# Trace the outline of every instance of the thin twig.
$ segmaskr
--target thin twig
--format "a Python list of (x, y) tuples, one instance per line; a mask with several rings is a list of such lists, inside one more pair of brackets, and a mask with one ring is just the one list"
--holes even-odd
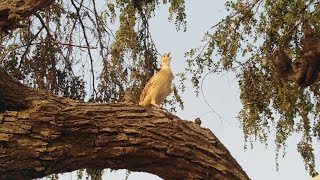
[(94, 11), (94, 15), (96, 20), (96, 27), (98, 35), (98, 39), (100, 46), (100, 54), (104, 59), (103, 46), (104, 48), (103, 44), (102, 39), (102, 34), (100, 30), (100, 22), (98, 13), (96, 9), (96, 5), (95, 0), (92, 0), (93, 4)]
[(223, 117), (216, 112), (212, 107), (207, 100), (207, 99), (204, 94), (203, 87), (204, 81), (209, 74), (213, 73), (214, 70), (209, 71), (208, 73), (206, 73), (201, 82), (200, 91), (201, 89), (201, 94), (205, 101), (205, 102), (207, 105), (211, 110), (213, 112), (218, 116), (220, 120), (223, 120)]
[[(89, 47), (80, 45), (65, 43), (57, 42), (52, 42), (50, 43), (64, 46), (71, 46), (79, 48), (90, 49), (97, 49), (97, 47), (91, 47), (93, 46)], [(44, 43), (46, 42), (38, 42), (36, 43), (32, 43), (24, 45), (21, 45), (16, 48), (19, 48), (26, 47), (30, 45), (30, 46), (35, 45), (39, 45)]]
[(34, 41), (42, 31), (44, 29), (43, 25), (36, 34), (31, 38), (26, 46), (25, 46), (26, 48), (24, 52), (21, 57), (21, 60), (17, 69), (20, 70), (22, 63), (23, 60), (27, 54), (28, 50), (32, 44), (32, 41)]
[[(221, 21), (211, 27), (210, 29), (213, 29), (226, 21), (228, 19), (222, 19)], [(257, 0), (251, 4), (251, 6), (247, 12), (253, 8), (259, 1), (260, 1), (262, 0)], [(229, 16), (227, 16), (228, 18), (232, 18), (240, 13), (242, 11), (236, 11), (235, 13)]]
[[(72, 5), (73, 5), (76, 10), (76, 11), (78, 18), (78, 19), (83, 30), (83, 33), (87, 46), (90, 47), (90, 43), (89, 43), (84, 24), (81, 18), (80, 12), (80, 8), (77, 7), (74, 1), (75, 0), (71, 0)], [(93, 67), (93, 60), (92, 55), (90, 49), (88, 49), (88, 53), (90, 60), (91, 69), (92, 79), (92, 86), (93, 90), (92, 99), (94, 99), (95, 94), (97, 97), (97, 93), (95, 89), (95, 77)], [(79, 3), (82, 4), (83, 0)]]
[[(50, 30), (46, 25), (46, 24), (42, 18), (38, 13), (35, 13), (35, 15), (39, 20), (42, 26), (43, 26), (50, 37), (52, 39), (53, 39), (54, 42), (56, 42), (56, 39), (51, 35)], [(58, 51), (65, 61), (66, 62), (68, 62), (68, 59), (64, 55), (61, 49), (61, 47), (58, 47), (57, 49)], [(74, 75), (73, 71), (70, 72)]]

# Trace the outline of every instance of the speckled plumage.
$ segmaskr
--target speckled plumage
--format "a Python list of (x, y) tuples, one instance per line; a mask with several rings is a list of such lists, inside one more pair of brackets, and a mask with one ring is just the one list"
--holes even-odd
[(154, 106), (160, 109), (160, 105), (164, 100), (170, 93), (172, 84), (173, 76), (173, 74), (170, 67), (170, 62), (171, 60), (170, 53), (165, 53), (161, 58), (161, 67), (160, 71), (155, 74), (148, 82), (144, 88), (140, 96), (140, 100), (139, 105), (146, 107)]

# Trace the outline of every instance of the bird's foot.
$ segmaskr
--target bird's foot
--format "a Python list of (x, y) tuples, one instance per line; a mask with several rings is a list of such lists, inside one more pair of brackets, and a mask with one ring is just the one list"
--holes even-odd
[(168, 110), (162, 107), (158, 106), (153, 106), (152, 109), (154, 110), (161, 111), (168, 112)]
[(153, 110), (155, 110), (159, 111), (163, 113), (171, 119), (174, 117), (170, 117), (174, 115), (167, 109), (162, 107), (152, 107)]

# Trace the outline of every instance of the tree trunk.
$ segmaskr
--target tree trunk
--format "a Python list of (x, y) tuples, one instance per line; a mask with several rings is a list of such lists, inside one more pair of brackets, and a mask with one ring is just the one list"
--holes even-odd
[[(250, 179), (241, 167), (210, 130), (201, 128), (198, 124), (182, 120), (173, 115), (140, 107), (134, 104), (120, 103), (109, 104), (85, 103), (59, 97), (40, 91), (29, 88), (14, 80), (0, 67), (0, 179), (25, 179), (38, 178), (55, 173), (67, 172), (83, 168), (101, 169), (108, 168), (148, 172), (159, 176), (165, 179), (217, 179), (221, 180), (240, 179)], [(0, 33), (14, 28), (18, 21), (34, 13), (39, 9), (49, 5), (53, 0), (10, 0), (0, 2)]]
[(301, 38), (302, 56), (294, 61), (288, 56), (284, 50), (278, 48), (275, 52), (276, 59), (271, 58), (271, 61), (276, 69), (279, 75), (284, 79), (295, 82), (298, 85), (302, 87), (306, 87), (311, 85), (318, 81), (318, 79), (320, 68), (320, 33), (312, 29), (308, 22), (304, 22), (305, 29), (303, 37)]
[[(106, 168), (119, 169), (128, 169), (134, 171), (141, 171), (155, 174), (165, 179), (227, 179), (249, 179), (241, 167), (210, 130), (202, 128), (197, 124), (180, 119), (173, 115), (140, 107), (134, 104), (119, 103), (109, 104), (88, 103), (78, 102), (31, 89), (13, 80), (4, 70), (0, 68), (0, 102), (8, 102), (15, 107), (23, 106), (19, 111), (10, 111), (3, 109), (0, 113), (0, 179), (27, 179), (43, 177), (50, 174), (66, 172), (84, 168), (102, 169)], [(18, 105), (14, 104), (18, 101)]]
[(0, 34), (5, 31), (13, 29), (18, 26), (17, 25), (18, 21), (23, 19), (33, 14), (40, 9), (49, 5), (54, 1), (52, 0), (7, 0), (5, 1), (0, 1)]

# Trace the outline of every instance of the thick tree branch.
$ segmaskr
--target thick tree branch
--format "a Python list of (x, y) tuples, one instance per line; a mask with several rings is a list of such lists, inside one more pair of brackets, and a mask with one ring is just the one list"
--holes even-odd
[(304, 32), (304, 36), (301, 41), (302, 51), (302, 55), (301, 59), (298, 59), (294, 62), (282, 49), (278, 49), (275, 54), (277, 60), (272, 60), (273, 63), (280, 76), (285, 79), (297, 83), (299, 86), (306, 87), (313, 84), (318, 79), (318, 75), (320, 70), (320, 35), (313, 30), (312, 28), (307, 26)]
[(21, 26), (16, 23), (21, 20), (33, 14), (40, 9), (47, 6), (53, 2), (53, 0), (10, 0), (5, 1), (0, 1), (0, 37), (2, 33), (15, 28), (19, 27)]
[[(160, 112), (146, 109), (136, 105), (123, 103), (109, 104), (83, 103), (52, 95), (29, 88), (14, 80), (0, 67), (0, 179), (28, 179), (41, 177), (54, 173), (66, 172), (82, 168), (98, 168), (126, 169), (153, 173), (165, 179), (249, 179), (241, 167), (210, 130), (202, 128), (197, 124), (182, 120), (177, 117)], [(34, 13), (39, 9), (50, 4), (52, 0), (14, 0), (0, 2), (0, 34), (5, 30), (9, 30), (16, 25), (18, 21)]]
[(143, 108), (133, 104), (120, 103), (112, 104), (83, 103), (48, 94), (43, 92), (31, 89), (15, 81), (0, 68), (0, 101), (5, 102), (16, 103), (25, 105), (23, 111), (7, 111), (0, 112), (0, 179), (24, 179), (37, 178), (54, 173), (61, 173), (83, 168), (98, 168), (127, 169), (135, 171), (142, 171), (155, 174), (165, 179), (249, 179), (241, 167), (210, 130), (201, 128), (198, 124), (182, 120), (175, 116), (160, 112)]

